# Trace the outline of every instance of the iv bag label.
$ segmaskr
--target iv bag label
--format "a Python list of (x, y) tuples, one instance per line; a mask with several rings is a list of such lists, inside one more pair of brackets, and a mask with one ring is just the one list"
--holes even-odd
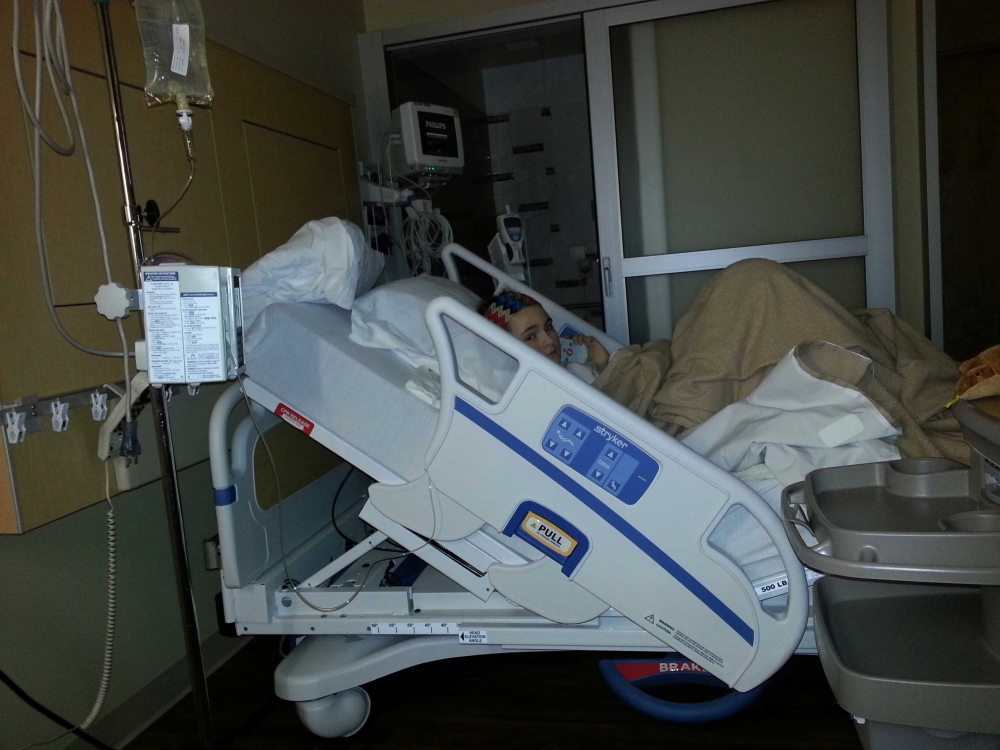
[(179, 277), (177, 272), (143, 272), (143, 286), (145, 302), (145, 322), (148, 340), (149, 366), (149, 377), (151, 383), (176, 383), (185, 381), (185, 365)]
[(225, 380), (223, 356), (223, 334), (218, 292), (186, 292), (180, 294), (185, 373), (185, 382), (198, 383)]
[(170, 68), (171, 71), (181, 76), (186, 76), (188, 71), (189, 58), (190, 52), (190, 33), (188, 24), (172, 24), (173, 52)]

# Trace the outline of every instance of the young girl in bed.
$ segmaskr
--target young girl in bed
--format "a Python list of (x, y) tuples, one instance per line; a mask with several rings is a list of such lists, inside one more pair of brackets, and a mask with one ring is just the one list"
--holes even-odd
[[(526, 295), (511, 291), (507, 291), (483, 301), (478, 310), (482, 315), (546, 357), (570, 370), (573, 374), (588, 383), (593, 383), (609, 361), (609, 353), (595, 337), (577, 334), (569, 339), (561, 339), (553, 326), (553, 322), (540, 303)], [(572, 352), (572, 345), (586, 348), (588, 357), (585, 363), (567, 361)]]

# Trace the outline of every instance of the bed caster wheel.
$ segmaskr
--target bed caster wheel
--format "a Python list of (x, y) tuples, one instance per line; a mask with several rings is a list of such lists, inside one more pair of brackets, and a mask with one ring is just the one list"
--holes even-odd
[(308, 730), (323, 738), (348, 737), (359, 731), (364, 725), (370, 713), (371, 703), (368, 693), (362, 687), (356, 687), (315, 700), (295, 703), (298, 716)]

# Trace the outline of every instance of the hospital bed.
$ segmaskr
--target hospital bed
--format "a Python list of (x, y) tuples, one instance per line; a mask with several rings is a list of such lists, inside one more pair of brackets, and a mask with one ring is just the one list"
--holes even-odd
[[(405, 388), (415, 371), (391, 351), (360, 346), (350, 340), (350, 312), (334, 306), (303, 303), (274, 304), (262, 312), (247, 359), (247, 376), (218, 399), (210, 423), (210, 455), (218, 524), (224, 616), (240, 633), (304, 636), (275, 672), (276, 694), (295, 703), (308, 728), (323, 736), (349, 735), (365, 723), (370, 705), (362, 685), (384, 675), (435, 659), (522, 650), (561, 649), (680, 652), (738, 691), (749, 691), (772, 675), (795, 650), (814, 653), (806, 578), (776, 513), (747, 486), (451, 298), (432, 301), (425, 314), (440, 364), (440, 408), (417, 398)], [(361, 541), (351, 547), (331, 523), (331, 504), (351, 469), (345, 464), (266, 509), (256, 496), (264, 473), (274, 468), (258, 460), (270, 434), (283, 420), (375, 480), (353, 510), (345, 502), (342, 521)], [(516, 373), (500, 400), (489, 399), (460, 380), (447, 321), (464, 326), (517, 361)], [(551, 315), (557, 328), (597, 336), (612, 353), (622, 345), (457, 245), (443, 253), (449, 278), (459, 283), (458, 258), (492, 277), (497, 286), (534, 295)], [(742, 505), (774, 543), (773, 557), (741, 567), (713, 534), (721, 519)], [(775, 575), (785, 594), (761, 600), (753, 582)], [(427, 565), (403, 582), (388, 572), (403, 565), (403, 553)], [(230, 415), (245, 400), (251, 412), (237, 421)]]

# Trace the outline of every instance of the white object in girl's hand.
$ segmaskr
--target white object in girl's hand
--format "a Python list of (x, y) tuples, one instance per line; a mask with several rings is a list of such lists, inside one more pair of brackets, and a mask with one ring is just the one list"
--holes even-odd
[(586, 345), (577, 344), (570, 338), (560, 338), (561, 352), (561, 361), (563, 364), (572, 363), (586, 363), (588, 359), (588, 350)]

